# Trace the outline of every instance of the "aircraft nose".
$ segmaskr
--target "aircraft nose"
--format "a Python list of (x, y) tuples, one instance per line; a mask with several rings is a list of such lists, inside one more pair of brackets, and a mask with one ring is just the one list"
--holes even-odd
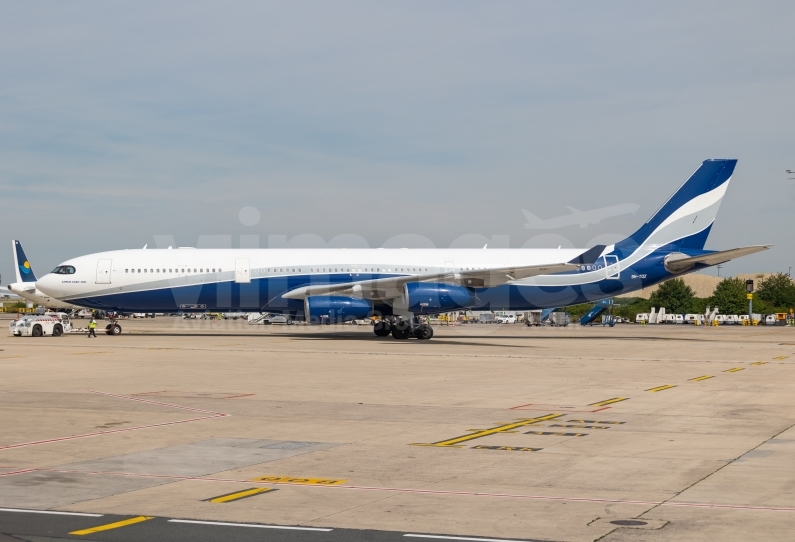
[(53, 274), (50, 273), (38, 279), (36, 283), (36, 288), (42, 292), (48, 295), (53, 296), (57, 296), (56, 287), (57, 282)]

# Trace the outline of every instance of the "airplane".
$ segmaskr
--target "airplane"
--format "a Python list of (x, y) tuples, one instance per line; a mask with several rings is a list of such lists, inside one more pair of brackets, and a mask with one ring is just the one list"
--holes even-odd
[(7, 299), (20, 300), (23, 299), (6, 288), (6, 287), (0, 286), (0, 299)]
[[(391, 335), (396, 339), (430, 339), (434, 331), (418, 317), (460, 310), (531, 310), (572, 305), (622, 295), (676, 277), (770, 248), (769, 244), (719, 251), (703, 249), (737, 161), (729, 158), (705, 161), (658, 211), (632, 235), (612, 245), (580, 249), (194, 249), (137, 249), (96, 253), (65, 261), (36, 283), (47, 294), (83, 307), (120, 312), (199, 312), (252, 311), (278, 313), (309, 323), (334, 323), (379, 316), (373, 330), (377, 336)], [(107, 334), (122, 333), (117, 321), (107, 325)]]
[(16, 240), (12, 240), (12, 249), (16, 275), (16, 283), (12, 283), (7, 286), (8, 290), (25, 299), (36, 303), (47, 308), (68, 309), (80, 309), (80, 307), (60, 300), (43, 292), (37, 288), (37, 279), (30, 263), (24, 252), (20, 241)]
[(525, 209), (521, 210), (527, 220), (525, 224), (525, 229), (555, 229), (571, 225), (575, 225), (579, 224), (580, 228), (586, 228), (592, 224), (598, 224), (602, 219), (625, 214), (635, 214), (640, 207), (636, 204), (621, 204), (613, 206), (604, 207), (588, 211), (582, 211), (570, 206), (565, 206), (571, 211), (571, 215), (564, 215), (546, 220), (542, 219)]

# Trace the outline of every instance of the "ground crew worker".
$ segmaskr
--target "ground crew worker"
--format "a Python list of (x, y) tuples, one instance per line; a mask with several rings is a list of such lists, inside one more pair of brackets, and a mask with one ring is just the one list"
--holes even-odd
[(92, 317), (88, 325), (89, 331), (88, 336), (89, 338), (93, 335), (94, 338), (96, 338), (96, 332), (95, 334), (96, 326), (96, 322), (93, 317)]

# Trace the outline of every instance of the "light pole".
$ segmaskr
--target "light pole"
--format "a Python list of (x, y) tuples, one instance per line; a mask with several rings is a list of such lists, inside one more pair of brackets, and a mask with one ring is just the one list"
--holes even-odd
[(720, 270), (722, 266), (723, 265), (717, 265), (718, 278), (719, 276), (720, 278)]
[(753, 297), (754, 286), (754, 282), (751, 278), (746, 281), (746, 286), (748, 305), (748, 309), (749, 325), (752, 325), (753, 321), (752, 303)]

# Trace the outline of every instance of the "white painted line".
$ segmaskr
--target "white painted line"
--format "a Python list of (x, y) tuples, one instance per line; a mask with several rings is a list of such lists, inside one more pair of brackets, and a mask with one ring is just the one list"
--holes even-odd
[(404, 534), (404, 537), (429, 538), (432, 539), (457, 540), (463, 541), (486, 542), (521, 542), (520, 540), (512, 539), (479, 538), (469, 537), (448, 536), (416, 534)]
[(167, 522), (207, 525), (224, 526), (249, 527), (256, 528), (293, 530), (308, 531), (314, 531), (329, 532), (333, 529), (325, 528), (313, 528), (307, 527), (287, 526), (265, 525), (257, 524), (235, 523), (204, 521), (189, 520), (171, 519)]
[(42, 510), (22, 509), (4, 508), (0, 508), (0, 512), (11, 512), (34, 513), (42, 514), (63, 515), (75, 516), (92, 517), (102, 517), (104, 514), (78, 513), (68, 512), (54, 511)]

